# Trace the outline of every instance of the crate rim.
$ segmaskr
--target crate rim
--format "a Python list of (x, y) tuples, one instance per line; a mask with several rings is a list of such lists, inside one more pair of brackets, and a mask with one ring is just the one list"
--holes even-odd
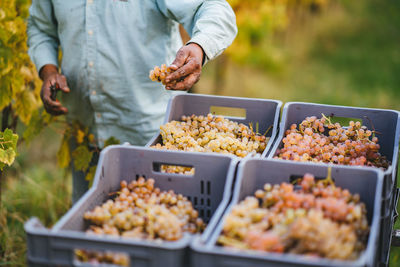
[[(109, 244), (126, 245), (131, 245), (164, 249), (169, 250), (175, 250), (185, 248), (190, 240), (196, 235), (193, 235), (186, 233), (184, 235), (180, 240), (174, 241), (165, 241), (159, 242), (154, 240), (150, 240), (135, 238), (116, 237), (104, 235), (86, 235), (85, 232), (70, 230), (66, 230), (52, 231), (52, 229), (48, 229), (41, 225), (40, 220), (36, 217), (31, 217), (24, 225), (25, 232), (28, 234), (43, 236), (46, 236), (46, 238), (55, 238), (59, 237), (64, 239), (79, 240), (93, 242), (100, 242)], [(78, 247), (75, 249), (80, 249), (85, 248), (84, 244), (82, 248)], [(127, 252), (129, 249), (127, 247)]]
[(361, 109), (373, 111), (387, 111), (397, 113), (399, 116), (400, 112), (398, 111), (393, 109), (375, 108), (364, 107), (352, 106), (338, 105), (319, 103), (310, 102), (294, 101), (285, 102), (285, 103), (283, 107), (284, 108), (290, 105), (297, 104), (305, 104), (309, 105), (322, 106), (335, 107), (351, 109)]
[[(396, 110), (392, 109), (369, 108), (363, 107), (348, 106), (338, 105), (325, 104), (321, 103), (305, 102), (291, 101), (293, 102), (286, 102), (282, 109), (282, 115), (281, 119), (279, 123), (279, 132), (276, 137), (273, 145), (270, 149), (266, 157), (273, 160), (274, 155), (279, 147), (285, 134), (285, 122), (286, 124), (287, 111), (291, 105), (300, 104), (304, 105), (319, 106), (339, 108), (353, 109), (357, 109), (373, 111), (385, 112), (389, 112), (393, 113), (397, 115), (397, 124), (396, 131), (399, 135), (394, 136), (394, 140), (395, 146), (398, 146), (400, 138), (400, 112)], [(385, 175), (390, 175), (396, 170), (396, 166), (394, 166), (393, 162), (397, 163), (399, 154), (398, 152), (394, 151), (393, 154), (392, 163), (387, 170), (383, 171)], [(347, 165), (333, 164), (339, 166), (345, 166), (354, 168), (363, 167), (363, 168), (380, 169), (376, 167), (370, 166), (349, 166)], [(321, 164), (328, 165), (331, 163), (320, 163), (308, 162), (314, 164)], [(291, 160), (284, 160), (286, 161), (295, 162)]]
[[(213, 221), (217, 221), (229, 204), (229, 202), (232, 193), (230, 189), (233, 184), (236, 168), (239, 161), (234, 156), (214, 153), (210, 153), (208, 156), (216, 158), (226, 159), (230, 161), (227, 173), (227, 177), (224, 188), (222, 200), (219, 205), (203, 233), (207, 233), (212, 231), (212, 227), (208, 227)], [(57, 222), (51, 229), (43, 229), (44, 233), (59, 236), (69, 236), (80, 235), (80, 238), (87, 240), (93, 240), (90, 238), (82, 238), (82, 231), (66, 230), (61, 229), (65, 222), (69, 218), (69, 214), (75, 213), (80, 207), (86, 198), (82, 196)], [(124, 144), (122, 145), (111, 145), (105, 148), (100, 154), (98, 166), (101, 166), (105, 159), (107, 153), (113, 150), (128, 149), (150, 151), (154, 153), (175, 154), (179, 153), (182, 157), (184, 155), (176, 151), (154, 149), (151, 148)], [(184, 237), (182, 239), (175, 241), (163, 241), (162, 243), (166, 248), (172, 244), (176, 245), (175, 249), (187, 247), (190, 243), (190, 240), (197, 235), (195, 233), (194, 235), (185, 233)], [(92, 187), (84, 194), (87, 195), (92, 194), (92, 192), (96, 190), (97, 185), (100, 181), (101, 168), (97, 168), (93, 184)], [(145, 245), (154, 243), (156, 247), (160, 247), (159, 242), (155, 241), (141, 239), (137, 239), (138, 243), (130, 242), (129, 244)], [(196, 152), (186, 152), (185, 157), (187, 156), (195, 158), (200, 155), (203, 155)], [(30, 220), (26, 224), (26, 232), (33, 233), (33, 224), (28, 223)], [(165, 174), (169, 176), (179, 176), (187, 177), (187, 175), (177, 174)], [(118, 242), (124, 239), (114, 239), (114, 242), (118, 240)], [(95, 240), (103, 240), (101, 236), (100, 239)]]

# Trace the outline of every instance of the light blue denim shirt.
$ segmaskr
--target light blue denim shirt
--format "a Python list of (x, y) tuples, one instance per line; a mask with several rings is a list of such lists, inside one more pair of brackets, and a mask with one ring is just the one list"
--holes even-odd
[(89, 126), (98, 139), (100, 145), (109, 137), (114, 136), (122, 142), (128, 142), (132, 144), (143, 145), (155, 134), (164, 117), (168, 100), (174, 92), (166, 91), (160, 83), (153, 82), (148, 78), (149, 70), (164, 63), (169, 64), (174, 60), (176, 52), (182, 45), (178, 25), (182, 24), (191, 37), (190, 41), (199, 44), (205, 52), (207, 60), (213, 59), (231, 44), (237, 32), (235, 16), (229, 4), (224, 0), (33, 0), (28, 21), (28, 36), (29, 54), (39, 71), (46, 63), (58, 66), (58, 47), (62, 52), (61, 72), (66, 76), (71, 93), (62, 95), (61, 101), (69, 110), (67, 120), (78, 120), (85, 125)]

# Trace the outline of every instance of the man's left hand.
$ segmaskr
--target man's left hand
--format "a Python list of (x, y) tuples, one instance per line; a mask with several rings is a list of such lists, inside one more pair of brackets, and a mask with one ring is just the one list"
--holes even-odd
[(177, 52), (176, 57), (172, 64), (169, 67), (173, 72), (166, 77), (166, 90), (189, 90), (200, 78), (203, 60), (204, 53), (202, 48), (198, 44), (194, 43), (191, 43), (185, 46), (184, 46)]

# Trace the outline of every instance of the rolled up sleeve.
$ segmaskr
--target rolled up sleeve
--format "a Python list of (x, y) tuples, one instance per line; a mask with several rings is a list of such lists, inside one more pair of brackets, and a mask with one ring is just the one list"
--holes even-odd
[(171, 19), (181, 23), (191, 37), (188, 43), (197, 43), (202, 47), (208, 60), (212, 60), (223, 52), (233, 41), (237, 33), (236, 19), (233, 11), (229, 4), (224, 0), (170, 0), (157, 0), (158, 5), (161, 12)]
[(45, 64), (52, 64), (58, 66), (58, 53), (59, 41), (57, 31), (57, 22), (54, 16), (52, 4), (50, 0), (33, 0), (30, 9), (30, 15), (28, 19), (27, 33), (28, 37), (28, 45), (29, 47), (28, 52), (38, 71), (38, 73)]

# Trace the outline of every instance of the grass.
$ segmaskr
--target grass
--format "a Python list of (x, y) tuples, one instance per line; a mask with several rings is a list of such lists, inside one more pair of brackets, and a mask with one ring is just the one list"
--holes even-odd
[(0, 266), (26, 266), (26, 260), (25, 256), (26, 248), (25, 234), (23, 229), (23, 225), (26, 220), (33, 216), (38, 217), (42, 223), (49, 227), (55, 223), (70, 207), (71, 199), (71, 182), (70, 175), (65, 175), (64, 171), (57, 168), (55, 156), (58, 147), (59, 139), (52, 131), (47, 130), (28, 147), (24, 146), (20, 147), (19, 155), (13, 167), (7, 170), (3, 175), (3, 185), (2, 200), (0, 208)]
[[(388, 108), (400, 110), (399, 98), (400, 94), (400, 6), (389, 1), (375, 0), (356, 1), (344, 0), (340, 5), (334, 4), (325, 12), (300, 24), (291, 26), (289, 33), (277, 44), (284, 55), (281, 60), (279, 70), (269, 71), (252, 66), (241, 66), (231, 62), (226, 65), (226, 77), (216, 90), (215, 85), (215, 73), (217, 61), (208, 63), (201, 80), (196, 86), (195, 91), (201, 93), (277, 99), (284, 101), (301, 101), (380, 108)], [(47, 130), (28, 148), (22, 145), (16, 164), (3, 174), (3, 198), (0, 208), (0, 266), (25, 266), (25, 236), (22, 224), (31, 216), (36, 216), (47, 226), (52, 226), (69, 207), (71, 202), (71, 178), (56, 167), (56, 153), (60, 139), (54, 132)], [(400, 266), (400, 248), (392, 248), (390, 266)], [(396, 226), (400, 228), (399, 221)]]

